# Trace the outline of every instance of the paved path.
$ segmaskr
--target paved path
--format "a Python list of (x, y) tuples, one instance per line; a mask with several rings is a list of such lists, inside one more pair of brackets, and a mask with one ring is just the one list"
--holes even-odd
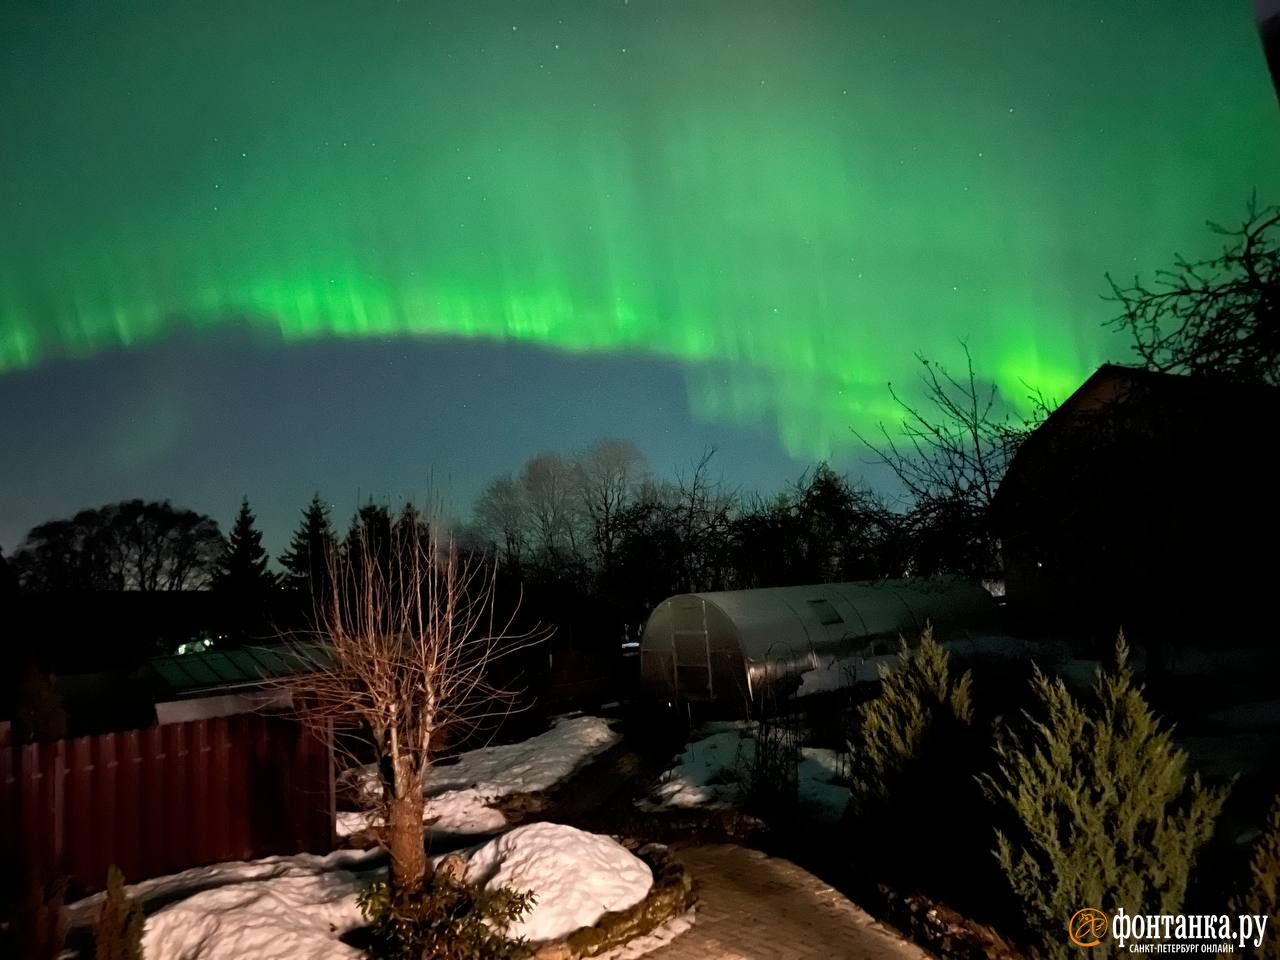
[(647, 956), (653, 960), (864, 960), (928, 960), (932, 956), (874, 920), (870, 915), (811, 874), (792, 863), (734, 845), (684, 847), (676, 852), (693, 876), (699, 901), (693, 926)]

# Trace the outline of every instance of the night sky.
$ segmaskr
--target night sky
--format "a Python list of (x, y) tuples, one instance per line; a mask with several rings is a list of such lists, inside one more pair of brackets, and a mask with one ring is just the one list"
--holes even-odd
[(1238, 220), (1251, 189), (1271, 203), (1280, 195), (1280, 116), (1246, 0), (985, 0), (940, 2), (633, 0), (437, 2), (3, 0), (0, 28), (0, 544), (11, 550), (32, 523), (125, 496), (167, 497), (229, 522), (242, 493), (252, 498), (275, 551), (314, 489), (335, 502), (341, 523), (358, 498), (439, 495), (461, 513), (485, 481), (544, 449), (568, 451), (604, 434), (632, 438), (662, 475), (715, 443), (725, 478), (749, 489), (775, 489), (821, 457), (876, 480), (853, 434), (893, 415), (884, 383), (911, 384), (917, 351), (954, 364), (962, 341), (1017, 406), (1029, 385), (1061, 399), (1102, 359), (1126, 360), (1125, 341), (1105, 330), (1104, 271), (1130, 275), (1215, 249), (1204, 219)]

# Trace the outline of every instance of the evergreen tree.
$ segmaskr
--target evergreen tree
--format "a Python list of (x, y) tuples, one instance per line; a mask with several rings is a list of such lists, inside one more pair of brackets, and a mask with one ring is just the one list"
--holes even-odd
[[(858, 709), (859, 729), (853, 741), (852, 786), (848, 818), (858, 840), (858, 856), (868, 870), (907, 893), (924, 892), (967, 907), (973, 890), (997, 878), (985, 876), (984, 861), (989, 862), (986, 839), (974, 825), (990, 818), (976, 778), (990, 752), (974, 720), (970, 673), (955, 674), (948, 653), (927, 626), (914, 650), (903, 643), (895, 669), (883, 676), (879, 695)], [(939, 818), (970, 825), (963, 829), (932, 830)]]
[(1272, 804), (1264, 832), (1255, 843), (1250, 870), (1250, 885), (1243, 895), (1232, 899), (1229, 910), (1236, 914), (1249, 914), (1271, 918), (1264, 932), (1262, 943), (1258, 948), (1251, 942), (1241, 949), (1246, 955), (1258, 957), (1262, 960), (1275, 960), (1280, 957), (1280, 936), (1269, 926), (1280, 918), (1280, 796)]
[(307, 600), (327, 594), (330, 582), (330, 558), (337, 545), (337, 537), (333, 527), (328, 507), (317, 492), (303, 512), (302, 522), (293, 534), (288, 550), (278, 558), (285, 571), (284, 585), (294, 596)]
[[(997, 833), (997, 859), (1025, 918), (1027, 939), (1047, 959), (1079, 957), (1079, 950), (1065, 937), (1065, 921), (1084, 906), (1110, 914), (1122, 907), (1129, 914), (1180, 914), (1188, 881), (1199, 850), (1209, 838), (1227, 791), (1200, 785), (1199, 776), (1187, 777), (1186, 754), (1175, 746), (1170, 732), (1149, 709), (1127, 663), (1128, 650), (1122, 634), (1117, 643), (1115, 668), (1098, 672), (1092, 702), (1077, 701), (1062, 683), (1037, 671), (1032, 685), (1039, 705), (1019, 735), (1005, 735), (997, 745), (997, 774), (983, 779), (990, 795), (1008, 817), (1009, 833)], [(1122, 952), (1112, 940), (1100, 949), (1117, 956)]]
[(142, 960), (142, 939), (145, 921), (142, 905), (125, 893), (124, 877), (118, 868), (113, 865), (109, 867), (107, 890), (94, 925), (93, 931), (96, 960)]
[(267, 602), (278, 581), (276, 575), (267, 568), (269, 558), (261, 542), (262, 534), (256, 527), (256, 519), (245, 496), (242, 502), (217, 570), (214, 586), (226, 599), (230, 638), (237, 644), (261, 637), (266, 627)]
[(390, 569), (393, 524), (389, 509), (385, 504), (379, 504), (370, 499), (352, 517), (343, 546), (347, 557), (357, 578), (363, 575), (359, 568), (368, 561), (385, 573)]
[(256, 519), (245, 496), (232, 529), (215, 578), (215, 588), (238, 597), (260, 599), (270, 592), (277, 582), (276, 575), (267, 569), (269, 557), (262, 545), (262, 534), (256, 527)]

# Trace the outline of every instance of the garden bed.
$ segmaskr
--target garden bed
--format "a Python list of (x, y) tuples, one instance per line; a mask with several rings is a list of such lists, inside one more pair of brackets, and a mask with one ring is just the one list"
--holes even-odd
[(563, 939), (537, 945), (532, 955), (535, 960), (575, 960), (582, 957), (593, 957), (650, 934), (670, 921), (686, 913), (694, 904), (692, 878), (677, 857), (665, 845), (634, 840), (622, 840), (621, 842), (649, 867), (653, 875), (653, 884), (643, 900), (625, 909), (606, 913), (593, 925), (579, 929)]

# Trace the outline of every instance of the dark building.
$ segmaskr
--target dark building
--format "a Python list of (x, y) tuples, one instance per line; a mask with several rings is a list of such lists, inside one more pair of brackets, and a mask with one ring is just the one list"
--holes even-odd
[(1098, 369), (1026, 440), (1010, 465), (993, 504), (994, 522), (1001, 539), (1009, 607), (1045, 628), (1095, 631), (1101, 639), (1122, 626), (1142, 642), (1253, 631), (1276, 618), (1269, 601), (1276, 586), (1279, 478), (1273, 462), (1280, 389), (1159, 373), (1107, 364)]
[(1255, 0), (1255, 4), (1258, 27), (1266, 58), (1277, 94), (1280, 97), (1280, 0)]

